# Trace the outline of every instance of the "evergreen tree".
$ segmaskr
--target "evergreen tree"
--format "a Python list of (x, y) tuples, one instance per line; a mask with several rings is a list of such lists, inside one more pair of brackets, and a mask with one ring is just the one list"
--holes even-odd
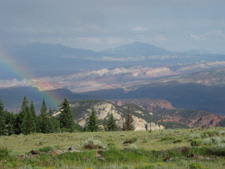
[(69, 103), (66, 98), (65, 98), (62, 104), (61, 105), (61, 113), (59, 119), (60, 123), (60, 127), (64, 130), (73, 132), (72, 131), (74, 130), (75, 125), (72, 112), (70, 107)]
[(111, 113), (109, 118), (108, 119), (107, 121), (106, 119), (106, 131), (117, 131), (118, 130), (118, 126), (116, 124), (116, 120), (114, 118), (112, 113)]
[(27, 134), (26, 135), (31, 133), (33, 129), (33, 123), (30, 122), (32, 122), (32, 118), (31, 113), (29, 107), (27, 107), (25, 112), (26, 112), (24, 116), (24, 118), (21, 126), (21, 130), (23, 134)]
[[(21, 108), (19, 115), (18, 114), (17, 125), (18, 125), (17, 134), (24, 133), (22, 134), (26, 134), (27, 132), (26, 126), (29, 122), (30, 118), (28, 117), (31, 117), (27, 114), (29, 114), (28, 102), (26, 97), (24, 97)], [(27, 120), (27, 122), (24, 121)]]
[(36, 111), (35, 110), (33, 101), (31, 101), (30, 106), (30, 111), (31, 119), (30, 123), (32, 124), (31, 131), (32, 132), (36, 132), (37, 128), (37, 120)]
[(4, 110), (4, 106), (2, 100), (0, 98), (0, 112), (3, 112)]
[(92, 110), (92, 111), (88, 119), (87, 120), (86, 128), (87, 130), (92, 132), (97, 131), (98, 131), (98, 120), (96, 116), (96, 113), (93, 107)]
[(0, 135), (6, 135), (7, 134), (6, 129), (6, 121), (4, 113), (4, 106), (1, 100), (0, 101)]
[(4, 106), (1, 100), (0, 101), (0, 135), (9, 135), (14, 134), (14, 126), (15, 118), (14, 114), (6, 111), (4, 111)]
[(50, 107), (48, 114), (49, 125), (49, 129), (50, 133), (52, 133), (60, 131), (60, 124), (59, 120), (55, 117), (52, 116), (53, 112), (52, 114), (52, 110)]
[(40, 112), (41, 112), (39, 116), (39, 122), (40, 132), (45, 133), (49, 133), (49, 125), (48, 121), (49, 123), (47, 111), (47, 107), (44, 98), (43, 101), (42, 106)]
[(14, 130), (15, 134), (20, 134), (21, 133), (20, 126), (20, 114), (15, 114), (14, 117), (14, 121), (15, 119), (14, 124)]
[(15, 134), (15, 119), (16, 121), (15, 117), (17, 117), (12, 113), (7, 112), (6, 123), (7, 135), (10, 135)]

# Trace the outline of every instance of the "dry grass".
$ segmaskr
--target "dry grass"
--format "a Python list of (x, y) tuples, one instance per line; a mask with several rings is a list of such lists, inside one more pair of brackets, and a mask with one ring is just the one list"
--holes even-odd
[[(14, 152), (20, 153), (24, 153), (28, 152), (33, 149), (37, 150), (43, 147), (50, 146), (57, 146), (62, 148), (60, 149), (67, 149), (72, 145), (76, 147), (76, 148), (80, 148), (80, 144), (89, 138), (92, 138), (103, 141), (106, 145), (109, 143), (115, 143), (118, 149), (122, 149), (131, 146), (127, 144), (123, 144), (124, 141), (129, 139), (133, 137), (138, 137), (137, 141), (135, 142), (136, 146), (140, 149), (151, 150), (166, 150), (174, 148), (183, 147), (190, 147), (189, 136), (193, 133), (202, 133), (208, 130), (215, 130), (213, 129), (177, 129), (175, 130), (170, 130), (152, 131), (151, 133), (144, 131), (139, 132), (135, 131), (129, 131), (123, 132), (125, 131), (111, 132), (92, 132), (70, 133), (65, 133), (43, 134), (32, 134), (27, 136), (23, 135), (1, 136), (0, 139), (0, 147), (6, 147)], [(169, 136), (178, 137), (183, 137), (184, 141), (180, 143), (163, 142), (159, 140), (163, 137), (171, 137)], [(224, 128), (216, 128), (217, 131), (221, 131), (225, 130)]]
[[(135, 142), (135, 147), (137, 147), (138, 151), (142, 149), (148, 151), (154, 150), (158, 151), (163, 150), (168, 150), (181, 147), (191, 147), (190, 142), (190, 136), (195, 133), (201, 135), (201, 134), (209, 131), (212, 132), (224, 133), (225, 128), (214, 128), (206, 129), (197, 128), (193, 129), (178, 129), (147, 132), (128, 131), (106, 132), (93, 132), (71, 133), (38, 134), (32, 134), (27, 136), (23, 135), (1, 136), (0, 139), (0, 147), (5, 147), (9, 149), (11, 155), (19, 155), (27, 153), (31, 150), (38, 150), (41, 148), (50, 146), (55, 148), (59, 150), (68, 150), (69, 147), (73, 145), (76, 149), (81, 150), (85, 153), (93, 154), (92, 155), (95, 159), (95, 150), (85, 150), (84, 143), (91, 138), (94, 140), (98, 140), (106, 145), (112, 145), (116, 146), (116, 149), (122, 150), (131, 148), (133, 144), (122, 144), (127, 140), (134, 138), (138, 138)], [(176, 158), (171, 161), (166, 162), (157, 160), (149, 164), (154, 165), (154, 169), (162, 169), (167, 168), (182, 169), (189, 168), (190, 163), (197, 162), (201, 166), (209, 168), (219, 169), (225, 165), (225, 160), (223, 157), (219, 157), (218, 156), (219, 160), (213, 160), (190, 159)], [(57, 161), (57, 165), (52, 168), (64, 168), (66, 169), (73, 168), (75, 163), (77, 168), (86, 168), (90, 167), (94, 169), (99, 167), (104, 168), (119, 168), (123, 169), (128, 168), (130, 169), (135, 168), (145, 168), (145, 161), (148, 163), (146, 159), (139, 162), (134, 163), (122, 162), (103, 162), (103, 165), (99, 162), (95, 163), (96, 162), (75, 162), (72, 165), (72, 161), (67, 161), (67, 157), (64, 157), (62, 161)], [(179, 138), (183, 138), (183, 141), (179, 143), (173, 143), (173, 140), (169, 139), (161, 139), (166, 137)], [(45, 162), (49, 160), (50, 164), (43, 163), (42, 166), (48, 167), (54, 161), (54, 157), (48, 158), (50, 157), (46, 156), (46, 161), (42, 159)], [(26, 168), (22, 161), (16, 164)], [(132, 152), (130, 157), (134, 158)], [(221, 133), (220, 137), (225, 137)], [(78, 156), (80, 154), (73, 154)], [(110, 154), (115, 156), (117, 154)], [(9, 165), (10, 161), (6, 164)], [(32, 164), (32, 161), (28, 162)], [(5, 168), (9, 168), (7, 165)], [(143, 158), (146, 157), (144, 154)], [(0, 163), (0, 168), (2, 167)], [(67, 156), (70, 158), (70, 155)]]

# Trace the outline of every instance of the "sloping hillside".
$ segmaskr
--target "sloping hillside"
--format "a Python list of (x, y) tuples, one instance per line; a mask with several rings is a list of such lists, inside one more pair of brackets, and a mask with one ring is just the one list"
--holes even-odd
[[(131, 106), (131, 112), (133, 121), (132, 123), (135, 131), (142, 131), (146, 130), (145, 127), (146, 123), (148, 125), (148, 129), (155, 130), (166, 128), (180, 128), (197, 127), (201, 127), (220, 126), (221, 122), (223, 121), (224, 117), (212, 114), (208, 112), (196, 110), (172, 109), (157, 108), (152, 111), (146, 109), (141, 105), (130, 104)], [(121, 105), (119, 106), (109, 101), (99, 100), (89, 100), (85, 101), (74, 101), (70, 103), (74, 117), (75, 122), (77, 122), (80, 126), (84, 127), (87, 119), (93, 108), (95, 109), (97, 118), (99, 119), (100, 125), (103, 129), (104, 120), (108, 118), (111, 113), (112, 113), (118, 125), (121, 129), (124, 121), (127, 116), (127, 104)], [(56, 116), (60, 114), (59, 110), (55, 115)]]
[[(74, 119), (80, 126), (84, 127), (87, 119), (93, 107), (95, 109), (97, 117), (100, 122), (100, 124), (103, 127), (104, 120), (108, 118), (111, 112), (116, 120), (117, 125), (121, 128), (122, 128), (123, 123), (127, 114), (127, 106), (118, 106), (108, 101), (98, 100), (88, 100), (86, 101), (72, 101), (70, 105), (72, 109), (72, 113), (74, 114)], [(143, 107), (132, 104), (131, 103), (132, 115), (134, 130), (145, 130), (145, 125), (148, 124), (150, 130), (150, 125), (152, 130), (162, 129), (165, 127), (157, 125), (157, 121), (161, 119), (161, 117), (157, 115), (154, 115), (152, 112), (145, 109)], [(60, 114), (60, 112), (58, 112), (54, 115), (56, 115)]]

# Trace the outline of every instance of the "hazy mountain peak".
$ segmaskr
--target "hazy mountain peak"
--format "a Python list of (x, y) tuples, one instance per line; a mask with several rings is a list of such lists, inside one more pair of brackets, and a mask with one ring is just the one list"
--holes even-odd
[(114, 55), (114, 56), (116, 55), (121, 57), (122, 56), (145, 56), (162, 55), (168, 55), (173, 53), (173, 52), (160, 48), (150, 44), (138, 42), (134, 42), (136, 43), (133, 43), (121, 46), (117, 48), (113, 49), (106, 50), (102, 52), (104, 54), (109, 56)]

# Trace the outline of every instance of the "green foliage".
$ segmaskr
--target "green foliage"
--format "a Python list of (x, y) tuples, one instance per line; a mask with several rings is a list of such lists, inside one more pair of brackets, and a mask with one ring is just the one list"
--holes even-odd
[(201, 137), (201, 135), (197, 133), (192, 134), (190, 135), (190, 139), (200, 139)]
[(9, 150), (7, 148), (1, 147), (0, 148), (0, 161), (4, 159), (7, 159), (9, 156)]
[(178, 137), (174, 139), (173, 143), (179, 143), (183, 142), (184, 138), (183, 140), (183, 137)]
[(156, 154), (153, 152), (148, 152), (141, 150), (131, 150), (133, 151), (127, 150), (121, 150), (113, 149), (115, 150), (111, 150), (105, 151), (103, 153), (104, 158), (105, 156), (106, 161), (111, 163), (118, 162), (125, 163), (123, 162), (130, 163), (137, 163), (135, 162), (142, 163), (143, 161), (147, 162), (146, 161), (150, 162), (156, 160), (158, 154)]
[(4, 108), (4, 105), (1, 99), (0, 100), (0, 112), (3, 112)]
[(15, 115), (12, 113), (5, 111), (4, 110), (4, 106), (2, 102), (1, 101), (0, 99), (0, 135), (10, 135), (15, 133), (15, 129), (16, 115)]
[(41, 148), (40, 147), (39, 152), (48, 152), (54, 150), (54, 147), (50, 146), (46, 146), (46, 147)]
[(23, 134), (28, 135), (26, 134), (30, 134), (33, 130), (33, 128), (34, 122), (33, 124), (31, 113), (29, 108), (27, 106), (26, 111), (21, 127), (22, 126), (21, 130)]
[(204, 138), (216, 136), (220, 135), (219, 134), (219, 132), (214, 130), (212, 131), (207, 131), (201, 134), (201, 137)]
[(130, 146), (131, 150), (137, 150), (138, 148), (136, 144), (131, 144)]
[(85, 142), (81, 144), (82, 147), (86, 149), (94, 149), (105, 148), (105, 146), (103, 142), (102, 141), (91, 138), (88, 138), (88, 139), (84, 141)]
[(107, 147), (108, 147), (109, 150), (113, 150), (117, 149), (116, 144), (114, 143), (108, 143)]
[(160, 140), (161, 142), (172, 143), (170, 142), (175, 143), (179, 143), (183, 142), (184, 138), (183, 137), (179, 137), (168, 136), (166, 137), (162, 137)]
[(0, 101), (0, 135), (6, 135), (7, 134), (6, 129), (6, 120), (3, 110), (4, 112), (4, 106), (1, 100)]
[(190, 169), (207, 169), (207, 167), (195, 162), (196, 163), (191, 163), (189, 166)]
[(191, 146), (198, 146), (202, 145), (203, 141), (200, 139), (194, 139), (192, 140), (191, 141)]
[(156, 167), (152, 164), (146, 163), (141, 165), (140, 165), (135, 168), (137, 169), (154, 169)]
[(139, 139), (137, 137), (133, 137), (129, 139), (127, 139), (122, 143), (125, 144), (130, 144), (134, 143)]
[(59, 116), (60, 126), (61, 128), (65, 128), (71, 131), (71, 132), (73, 131), (75, 126), (73, 116), (69, 103), (66, 98), (65, 98), (62, 104), (61, 105), (61, 110), (60, 108), (61, 112), (60, 117)]
[(36, 132), (37, 130), (37, 119), (34, 105), (33, 101), (31, 101), (30, 106), (30, 113), (31, 119), (30, 117), (31, 128), (31, 132)]
[[(60, 121), (57, 119), (59, 118), (53, 117), (52, 116), (48, 118), (49, 124), (49, 133), (53, 133), (61, 131), (60, 130)], [(72, 131), (70, 130), (69, 130), (67, 131)]]
[(42, 106), (40, 112), (41, 112), (39, 116), (39, 126), (40, 132), (45, 133), (49, 133), (50, 131), (49, 121), (48, 118), (49, 118), (47, 112), (47, 107), (44, 99), (43, 98)]
[(221, 143), (222, 142), (222, 138), (218, 137), (213, 137), (212, 139), (213, 143), (217, 145)]
[(87, 151), (89, 152), (82, 152), (82, 153), (80, 152), (64, 153), (58, 156), (57, 160), (58, 160), (62, 161), (66, 163), (70, 163), (79, 162), (83, 164), (88, 162), (87, 161), (87, 160), (91, 161), (93, 163), (98, 163), (98, 159), (95, 156), (96, 152), (92, 151)]
[(117, 131), (118, 130), (118, 126), (116, 124), (116, 120), (114, 118), (112, 113), (111, 113), (109, 118), (106, 120), (106, 124), (105, 129), (107, 131)]
[(29, 122), (30, 121), (26, 121), (24, 120), (29, 120), (29, 114), (28, 116), (29, 111), (27, 110), (29, 110), (28, 106), (28, 102), (26, 97), (24, 97), (21, 108), (19, 115), (16, 117), (18, 117), (17, 122), (18, 127), (17, 130), (17, 134), (23, 133), (24, 134), (29, 134), (29, 129), (25, 129), (28, 127), (26, 126)]
[(159, 140), (162, 142), (173, 142), (175, 139), (175, 137), (169, 136), (165, 137), (163, 137)]
[(213, 143), (211, 138), (206, 138), (203, 140), (203, 144), (206, 145), (211, 145)]
[(98, 120), (96, 116), (96, 113), (93, 107), (92, 110), (92, 111), (88, 119), (87, 118), (86, 126), (86, 130), (88, 131), (95, 132), (93, 131), (98, 131), (99, 127), (98, 126)]

